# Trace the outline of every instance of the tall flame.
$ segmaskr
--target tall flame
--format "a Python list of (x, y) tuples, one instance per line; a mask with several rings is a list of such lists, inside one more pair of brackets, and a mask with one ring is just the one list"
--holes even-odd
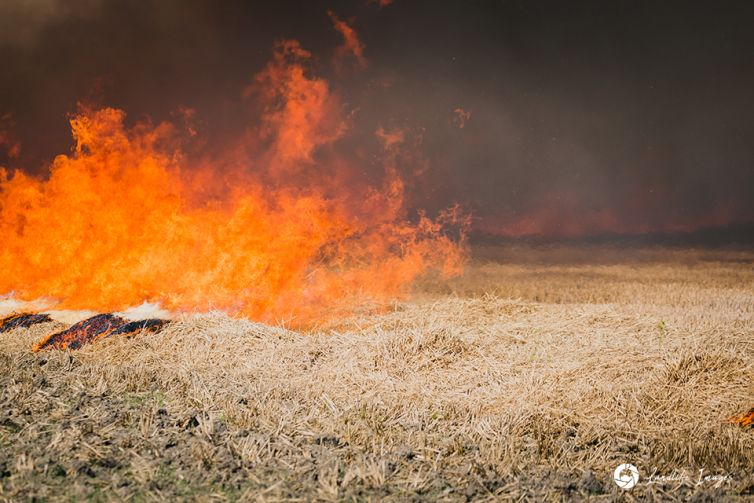
[(238, 140), (238, 147), (221, 159), (191, 164), (179, 147), (177, 128), (170, 124), (125, 126), (125, 112), (113, 108), (83, 109), (70, 121), (76, 146), (71, 154), (57, 156), (46, 179), (0, 169), (0, 294), (11, 292), (20, 299), (52, 298), (63, 308), (110, 311), (149, 301), (177, 310), (223, 309), (265, 321), (287, 320), (304, 324), (365, 301), (383, 301), (403, 294), (417, 277), (435, 266), (447, 275), (460, 271), (464, 250), (443, 232), (443, 226), (459, 219), (457, 210), (449, 210), (434, 221), (421, 214), (417, 222), (408, 222), (403, 199), (403, 181), (393, 169), (386, 169), (383, 181), (373, 187), (357, 176), (362, 171), (331, 152), (348, 127), (339, 102), (326, 81), (309, 75), (305, 64), (310, 55), (294, 41), (279, 42), (271, 62), (245, 93), (262, 101), (262, 118)]

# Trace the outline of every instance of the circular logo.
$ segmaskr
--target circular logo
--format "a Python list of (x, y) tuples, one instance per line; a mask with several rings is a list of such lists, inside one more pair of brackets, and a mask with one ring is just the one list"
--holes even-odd
[(628, 490), (632, 489), (637, 483), (639, 479), (639, 473), (637, 467), (631, 464), (620, 464), (614, 472), (614, 481), (621, 489)]

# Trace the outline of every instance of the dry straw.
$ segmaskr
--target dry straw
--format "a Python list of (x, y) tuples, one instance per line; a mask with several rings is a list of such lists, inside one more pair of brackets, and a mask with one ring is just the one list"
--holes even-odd
[[(560, 250), (504, 250), (474, 263), (462, 279), (421, 285), (413, 301), (396, 305), (390, 312), (356, 317), (303, 334), (215, 314), (181, 318), (160, 333), (129, 339), (109, 338), (75, 352), (29, 352), (34, 341), (58, 326), (41, 325), (0, 335), (0, 499), (213, 500), (483, 500), (640, 499), (683, 500), (695, 495), (746, 500), (754, 490), (754, 433), (726, 421), (754, 406), (754, 255), (745, 252), (635, 251), (629, 258), (614, 250)], [(688, 483), (645, 485), (651, 470), (661, 473), (684, 470), (694, 478), (698, 470), (731, 476), (722, 485)], [(624, 461), (637, 465), (644, 479), (628, 494), (611, 483), (613, 469)]]

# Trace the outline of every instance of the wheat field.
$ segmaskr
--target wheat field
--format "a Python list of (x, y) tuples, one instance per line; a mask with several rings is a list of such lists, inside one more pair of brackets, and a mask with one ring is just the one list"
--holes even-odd
[[(300, 332), (215, 314), (182, 316), (161, 332), (129, 339), (109, 338), (74, 352), (29, 350), (39, 338), (62, 325), (54, 322), (0, 334), (0, 501), (176, 501), (378, 501), (526, 501), (751, 500), (754, 496), (754, 432), (728, 420), (754, 407), (754, 252), (743, 250), (626, 249), (599, 247), (478, 246), (464, 276), (449, 280), (425, 279), (409, 299)], [(637, 486), (626, 492), (613, 482), (613, 470), (622, 462), (636, 465), (641, 475)]]

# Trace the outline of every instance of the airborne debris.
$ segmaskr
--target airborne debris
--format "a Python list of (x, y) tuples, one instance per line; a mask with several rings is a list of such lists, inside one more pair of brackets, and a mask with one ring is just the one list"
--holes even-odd
[(28, 328), (36, 324), (44, 323), (54, 321), (46, 314), (24, 313), (13, 314), (0, 319), (0, 333), (5, 333), (17, 328)]
[(34, 345), (31, 351), (35, 352), (45, 349), (78, 349), (84, 345), (114, 335), (130, 337), (143, 330), (153, 333), (158, 332), (169, 321), (158, 319), (152, 319), (136, 321), (130, 321), (112, 314), (99, 314), (75, 324), (66, 330), (48, 335)]

